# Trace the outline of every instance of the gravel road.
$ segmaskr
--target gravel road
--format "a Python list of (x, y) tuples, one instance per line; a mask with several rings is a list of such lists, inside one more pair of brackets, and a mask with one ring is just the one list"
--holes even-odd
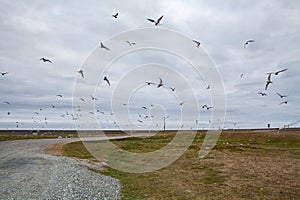
[(79, 164), (79, 162), (71, 158), (60, 156), (53, 156), (43, 153), (41, 149), (47, 145), (70, 140), (77, 140), (75, 139), (39, 139), (37, 140), (24, 140), (0, 142), (0, 199), (75, 199), (120, 199), (120, 192), (121, 186), (118, 180), (92, 171)]

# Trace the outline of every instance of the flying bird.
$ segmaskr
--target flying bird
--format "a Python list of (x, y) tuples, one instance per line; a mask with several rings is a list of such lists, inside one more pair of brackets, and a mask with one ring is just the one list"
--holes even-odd
[(181, 106), (186, 102), (182, 101), (184, 102), (179, 103), (179, 106)]
[(260, 94), (262, 96), (267, 96), (267, 94), (262, 92), (257, 93)]
[(252, 40), (247, 40), (244, 44), (244, 48), (246, 48), (246, 46), (250, 43), (256, 42), (255, 41), (251, 39)]
[(113, 15), (112, 16), (112, 17), (117, 18), (118, 17), (118, 13), (117, 13)]
[(52, 63), (53, 62), (49, 59), (43, 57), (39, 59), (45, 63), (46, 62)]
[(81, 69), (77, 72), (81, 74), (82, 78), (84, 78), (83, 70)]
[(81, 101), (85, 102), (85, 99), (84, 98), (80, 98)]
[(158, 24), (159, 24), (163, 17), (163, 14), (161, 17), (156, 20), (158, 21), (152, 20), (154, 19), (147, 18), (147, 20), (155, 24), (156, 27)]
[(106, 81), (109, 86), (110, 86), (110, 83), (107, 77), (105, 76), (103, 80)]
[(277, 92), (277, 95), (281, 98), (288, 97), (285, 95), (281, 95), (281, 94)]
[(92, 96), (91, 94), (90, 96), (92, 100), (99, 100), (97, 98)]
[(208, 90), (209, 90), (211, 86), (209, 85), (205, 88)]
[(108, 51), (110, 51), (110, 49), (101, 42), (100, 44), (100, 48), (103, 48), (107, 50)]
[(156, 83), (150, 82), (144, 82), (148, 85), (154, 84)]
[(137, 44), (134, 42), (126, 41), (129, 45), (130, 46)]
[(170, 88), (174, 93), (175, 89), (175, 88), (170, 87)]
[(196, 42), (196, 47), (200, 48), (198, 47), (202, 44), (200, 42), (196, 40), (192, 40), (195, 44)]
[(243, 78), (244, 74), (242, 74), (244, 73), (240, 74), (240, 78)]
[(148, 108), (144, 106), (141, 108), (146, 109)]
[(1, 72), (2, 77), (3, 76), (9, 73), (7, 72)]
[(62, 95), (58, 94), (60, 95), (55, 95), (62, 98)]
[(210, 106), (207, 106), (208, 107), (206, 107), (208, 111), (210, 109), (214, 107)]
[(280, 103), (280, 105), (283, 104), (287, 104), (288, 102), (289, 101), (284, 101)]
[(163, 82), (161, 78), (160, 79), (159, 77), (160, 81), (157, 87), (158, 88), (162, 86), (163, 86)]
[(289, 70), (287, 69), (288, 68), (284, 69), (274, 72), (275, 75), (277, 75), (282, 72)]
[(8, 101), (4, 101), (4, 103), (10, 105), (10, 103)]

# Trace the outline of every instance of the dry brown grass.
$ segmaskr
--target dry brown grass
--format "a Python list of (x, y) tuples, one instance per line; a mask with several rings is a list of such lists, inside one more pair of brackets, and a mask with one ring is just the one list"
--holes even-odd
[(62, 156), (64, 151), (63, 152), (63, 147), (69, 142), (60, 142), (62, 143), (57, 143), (46, 146), (43, 150), (47, 153), (55, 156)]
[[(125, 173), (109, 168), (102, 173), (119, 179), (123, 185), (122, 193), (123, 199), (300, 199), (300, 131), (290, 131), (286, 132), (280, 131), (264, 132), (242, 131), (224, 131), (221, 136), (216, 147), (205, 159), (198, 159), (198, 152), (204, 139), (204, 133), (198, 134), (193, 143), (183, 156), (167, 167), (160, 170), (149, 173), (137, 174)], [(154, 150), (171, 140), (173, 136), (171, 133), (166, 135), (158, 135), (154, 137), (146, 139), (127, 139), (114, 141), (114, 143), (127, 150), (137, 152), (142, 152)], [(61, 148), (63, 155), (80, 157), (81, 158), (93, 158), (80, 142), (67, 144)]]

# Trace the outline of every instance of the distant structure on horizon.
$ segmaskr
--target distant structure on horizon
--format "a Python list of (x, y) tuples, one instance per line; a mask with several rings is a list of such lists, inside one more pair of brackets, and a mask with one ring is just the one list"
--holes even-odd
[(289, 124), (285, 124), (284, 126), (285, 130), (286, 128), (290, 128), (290, 125)]
[(290, 127), (299, 123), (300, 123), (300, 120), (297, 120), (289, 124), (285, 124), (284, 127), (285, 128), (290, 128)]

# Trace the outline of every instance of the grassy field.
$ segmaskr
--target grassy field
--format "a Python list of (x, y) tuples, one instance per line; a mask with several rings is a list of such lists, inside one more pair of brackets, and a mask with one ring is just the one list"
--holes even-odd
[(51, 135), (12, 135), (6, 134), (8, 135), (0, 135), (0, 141), (16, 140), (31, 139), (48, 139), (62, 137), (68, 137), (68, 135), (55, 134)]
[[(204, 131), (198, 133), (193, 143), (185, 153), (177, 160), (167, 167), (150, 173), (135, 174), (122, 172), (109, 168), (100, 172), (116, 178), (120, 180), (123, 186), (122, 191), (122, 199), (300, 199), (300, 131), (273, 131), (269, 132), (263, 131), (224, 131), (213, 151), (204, 159), (198, 159), (198, 153), (205, 135)], [(167, 144), (175, 136), (172, 134), (164, 134), (145, 139), (134, 138), (122, 140), (118, 140), (112, 141), (117, 145), (123, 149), (134, 152), (149, 152), (158, 149)], [(64, 144), (61, 149), (61, 154), (69, 156), (88, 159), (93, 157), (86, 149), (81, 142)]]

